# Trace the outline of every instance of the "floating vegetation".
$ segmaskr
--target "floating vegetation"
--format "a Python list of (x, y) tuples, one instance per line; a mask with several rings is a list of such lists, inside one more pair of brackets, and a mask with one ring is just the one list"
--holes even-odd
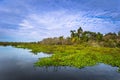
[(31, 49), (31, 53), (32, 51), (35, 55), (36, 54), (39, 52), (43, 52), (51, 54), (53, 54), (51, 57), (47, 58), (43, 58), (39, 60), (39, 61), (35, 63), (35, 65), (40, 66), (72, 66), (80, 68), (87, 66), (95, 65), (96, 63), (100, 63), (111, 64), (109, 65), (120, 67), (120, 30), (117, 34), (115, 33), (111, 33), (111, 32), (104, 35), (99, 32), (98, 33), (94, 32), (87, 31), (83, 31), (81, 27), (77, 30), (72, 30), (70, 31), (71, 33), (70, 37), (64, 38), (63, 36), (52, 38), (48, 38), (41, 40), (43, 41), (37, 42), (28, 42), (30, 43), (24, 42), (0, 42), (0, 45), (5, 46), (6, 46), (10, 45), (18, 48)]
[(120, 48), (116, 48), (102, 47), (95, 47), (80, 45), (47, 45), (35, 44), (31, 44), (27, 43), (25, 44), (20, 44), (19, 43), (16, 47), (18, 47), (19, 44), (19, 47), (20, 48), (24, 48), (31, 49), (34, 54), (37, 54), (39, 52), (45, 52), (50, 54), (54, 54), (51, 57), (45, 58), (40, 59), (39, 61), (34, 64), (37, 66), (73, 66), (79, 68), (81, 68), (87, 66), (95, 65), (97, 63), (103, 63), (108, 64), (114, 66), (120, 67)]

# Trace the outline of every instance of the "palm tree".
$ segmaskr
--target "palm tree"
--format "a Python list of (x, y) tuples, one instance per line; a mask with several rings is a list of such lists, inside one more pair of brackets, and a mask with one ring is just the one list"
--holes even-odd
[(74, 30), (69, 31), (71, 32), (71, 38), (75, 37), (75, 32), (77, 31)]
[(81, 27), (77, 30), (78, 37), (80, 38), (82, 36), (83, 30)]

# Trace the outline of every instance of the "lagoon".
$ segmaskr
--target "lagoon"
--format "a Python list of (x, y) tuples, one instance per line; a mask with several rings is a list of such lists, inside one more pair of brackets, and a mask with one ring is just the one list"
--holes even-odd
[(120, 80), (120, 73), (117, 72), (118, 67), (112, 67), (112, 66), (101, 63), (98, 64), (94, 66), (87, 66), (81, 69), (75, 68), (76, 67), (60, 66), (56, 67), (52, 66), (48, 67), (37, 67), (33, 64), (40, 58), (53, 56), (50, 54), (42, 53), (42, 52), (37, 54), (31, 53), (30, 50), (18, 48), (10, 47), (12, 46), (8, 46), (6, 47), (0, 47), (0, 80)]

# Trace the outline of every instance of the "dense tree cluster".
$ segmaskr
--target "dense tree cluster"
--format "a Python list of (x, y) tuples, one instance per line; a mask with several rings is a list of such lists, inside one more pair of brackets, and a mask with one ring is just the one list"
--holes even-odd
[(83, 30), (81, 27), (76, 30), (71, 30), (70, 33), (71, 33), (69, 37), (64, 38), (64, 36), (57, 37), (51, 38), (46, 38), (41, 41), (37, 42), (29, 42), (29, 43), (23, 42), (0, 42), (0, 46), (1, 45), (7, 46), (8, 44), (13, 45), (17, 46), (15, 45), (19, 44), (30, 44), (28, 43), (32, 44), (31, 43), (33, 44), (37, 44), (52, 45), (80, 45), (91, 46), (95, 46), (110, 47), (120, 47), (120, 30), (118, 33), (114, 33), (110, 32), (106, 34), (104, 34), (104, 35), (99, 32), (83, 31)]
[(86, 44), (92, 46), (97, 46), (112, 47), (120, 47), (120, 31), (117, 33), (111, 33), (111, 32), (104, 35), (99, 32), (95, 33), (97, 32), (85, 31), (83, 31), (83, 29), (81, 27), (76, 30), (72, 30), (71, 29), (70, 34), (71, 32), (70, 37), (64, 38), (63, 36), (51, 38), (48, 38), (44, 39), (38, 43), (45, 44), (50, 44), (54, 45), (53, 44), (57, 45), (61, 45), (65, 44), (65, 45), (80, 44)]

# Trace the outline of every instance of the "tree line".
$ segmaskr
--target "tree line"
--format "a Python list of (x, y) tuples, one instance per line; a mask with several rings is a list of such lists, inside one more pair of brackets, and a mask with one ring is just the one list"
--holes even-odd
[(110, 32), (106, 34), (103, 35), (102, 33), (98, 32), (85, 31), (80, 27), (76, 30), (70, 30), (70, 36), (65, 38), (64, 36), (50, 38), (46, 38), (41, 41), (35, 42), (0, 42), (0, 45), (2, 45), (6, 46), (11, 45), (16, 46), (20, 44), (35, 44), (50, 45), (78, 45), (91, 46), (95, 46), (110, 47), (120, 47), (120, 30), (118, 33), (114, 33)]
[(71, 32), (70, 37), (64, 38), (64, 36), (57, 37), (51, 38), (46, 38), (39, 42), (37, 43), (43, 44), (58, 45), (67, 45), (80, 44), (84, 44), (92, 46), (97, 46), (112, 47), (120, 47), (120, 30), (118, 33), (114, 33), (110, 32), (106, 34), (103, 35), (102, 33), (98, 32), (84, 31), (83, 30), (80, 26), (77, 30), (72, 30), (71, 29), (70, 34)]

